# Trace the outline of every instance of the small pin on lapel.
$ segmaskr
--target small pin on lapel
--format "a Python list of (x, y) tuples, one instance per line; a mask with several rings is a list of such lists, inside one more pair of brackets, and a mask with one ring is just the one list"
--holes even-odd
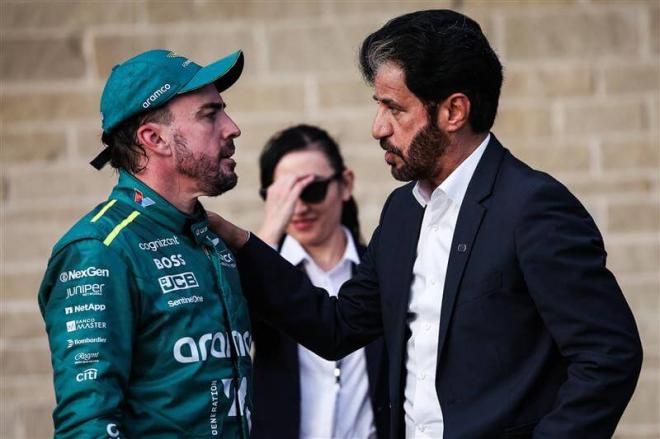
[(457, 248), (458, 252), (466, 252), (467, 248), (467, 244), (463, 243), (459, 243)]

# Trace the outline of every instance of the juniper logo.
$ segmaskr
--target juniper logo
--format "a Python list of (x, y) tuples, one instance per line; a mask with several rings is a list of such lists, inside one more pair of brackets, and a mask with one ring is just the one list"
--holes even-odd
[(142, 107), (145, 109), (149, 108), (153, 102), (155, 102), (161, 96), (171, 89), (171, 87), (169, 83), (167, 83), (162, 86), (154, 91), (142, 104)]

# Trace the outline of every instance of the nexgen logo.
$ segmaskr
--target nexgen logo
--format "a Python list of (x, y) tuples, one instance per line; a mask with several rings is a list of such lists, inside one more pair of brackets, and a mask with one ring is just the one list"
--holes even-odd
[(80, 270), (70, 270), (62, 272), (59, 276), (59, 280), (62, 282), (66, 282), (70, 280), (80, 279), (87, 277), (109, 277), (110, 273), (108, 269), (102, 269), (93, 266)]

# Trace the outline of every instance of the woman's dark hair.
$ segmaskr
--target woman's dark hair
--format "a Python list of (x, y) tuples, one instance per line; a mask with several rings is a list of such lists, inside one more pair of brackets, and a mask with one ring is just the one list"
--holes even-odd
[(385, 63), (392, 62), (404, 71), (406, 87), (424, 103), (428, 111), (453, 93), (461, 92), (469, 98), (471, 106), (469, 121), (472, 130), (477, 133), (486, 132), (491, 128), (495, 120), (503, 77), (501, 64), (477, 22), (457, 12), (449, 10), (428, 10), (406, 14), (392, 19), (381, 28), (367, 37), (361, 47), (359, 57), (361, 71), (367, 82), (372, 85), (379, 67)]
[(167, 105), (148, 112), (137, 114), (122, 122), (109, 132), (103, 132), (101, 139), (102, 143), (110, 147), (111, 156), (110, 165), (116, 169), (124, 169), (136, 175), (145, 168), (146, 164), (143, 160), (147, 158), (144, 148), (139, 142), (137, 138), (137, 131), (139, 127), (147, 123), (154, 122), (169, 125), (174, 118)]
[[(294, 151), (307, 150), (317, 150), (322, 152), (335, 172), (343, 172), (346, 168), (337, 142), (324, 130), (315, 126), (300, 124), (283, 130), (277, 133), (270, 138), (263, 149), (259, 159), (260, 169), (260, 182), (262, 188), (268, 188), (273, 182), (273, 176), (275, 168), (279, 161), (287, 154)], [(356, 243), (363, 244), (359, 224), (357, 205), (352, 195), (349, 200), (343, 202), (341, 219), (341, 223), (350, 231)]]

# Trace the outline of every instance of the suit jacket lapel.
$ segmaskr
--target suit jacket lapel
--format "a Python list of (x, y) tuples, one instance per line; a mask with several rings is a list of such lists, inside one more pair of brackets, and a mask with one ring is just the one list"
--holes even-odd
[(458, 217), (450, 251), (442, 301), (438, 348), (438, 361), (440, 358), (453, 312), (455, 302), (464, 270), (470, 256), (472, 245), (475, 239), (486, 210), (480, 203), (490, 195), (505, 150), (492, 133), (491, 139), (480, 161), (468, 186)]

